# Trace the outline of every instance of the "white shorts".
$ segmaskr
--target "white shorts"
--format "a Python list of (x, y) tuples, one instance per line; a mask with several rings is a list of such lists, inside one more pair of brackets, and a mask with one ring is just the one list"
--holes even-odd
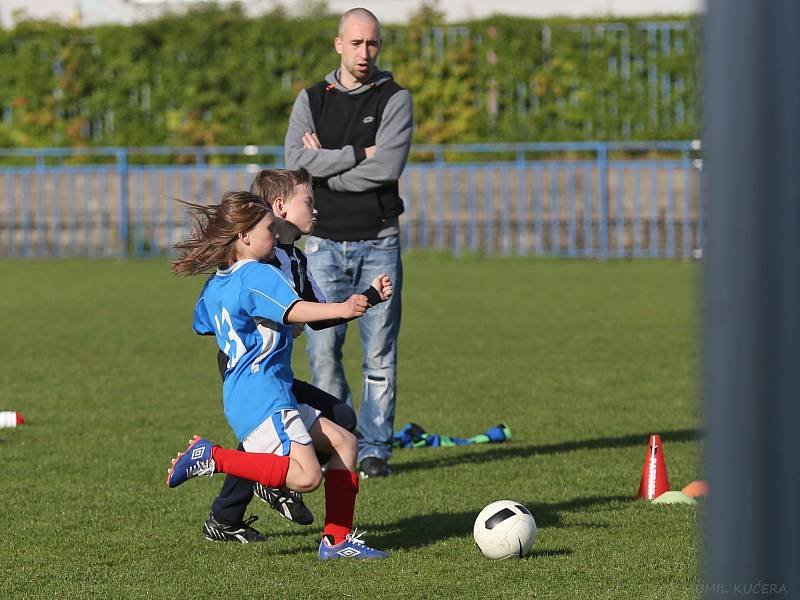
[(246, 452), (269, 453), (281, 456), (289, 456), (292, 441), (304, 445), (311, 444), (312, 440), (308, 432), (319, 417), (321, 412), (308, 405), (299, 403), (297, 410), (291, 409), (284, 409), (274, 413), (266, 419), (241, 442)]

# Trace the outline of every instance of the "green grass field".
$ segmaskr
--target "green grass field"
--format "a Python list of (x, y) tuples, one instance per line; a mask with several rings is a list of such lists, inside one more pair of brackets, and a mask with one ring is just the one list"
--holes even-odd
[[(387, 561), (318, 563), (316, 553), (323, 513), (321, 491), (306, 497), (319, 522), (305, 529), (281, 519), (257, 499), (251, 507), (270, 542), (251, 546), (207, 542), (200, 528), (223, 478), (197, 480), (171, 491), (163, 483), (170, 457), (196, 432), (225, 445), (236, 444), (222, 413), (213, 341), (192, 334), (190, 313), (203, 280), (172, 277), (166, 261), (3, 261), (0, 309), (4, 351), (0, 369), (0, 410), (20, 410), (30, 423), (17, 430), (0, 429), (2, 527), (0, 534), (0, 598), (333, 598), (573, 598), (667, 599), (696, 597), (699, 553), (698, 508), (656, 506), (635, 499), (649, 432), (661, 433), (673, 490), (700, 477), (701, 426), (697, 403), (696, 264), (649, 261), (603, 263), (559, 260), (454, 258), (428, 253), (407, 254), (396, 428), (412, 420), (433, 432), (469, 437), (505, 420), (514, 432), (512, 442), (466, 448), (398, 450), (392, 462), (395, 476), (362, 483), (355, 517), (368, 542), (393, 554)], [(528, 505), (540, 528), (533, 554), (524, 560), (490, 561), (478, 553), (471, 536), (473, 520), (485, 503), (507, 497)], [(355, 327), (348, 342), (349, 380), (358, 389), (359, 354)], [(301, 342), (294, 353), (297, 377), (309, 377)]]

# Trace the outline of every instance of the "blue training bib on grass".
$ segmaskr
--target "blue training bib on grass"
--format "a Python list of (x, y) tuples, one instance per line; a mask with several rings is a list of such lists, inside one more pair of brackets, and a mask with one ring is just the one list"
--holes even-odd
[(504, 422), (489, 429), (484, 433), (468, 438), (455, 437), (439, 434), (429, 434), (420, 426), (414, 423), (409, 423), (399, 431), (393, 434), (392, 443), (393, 447), (400, 448), (435, 447), (447, 447), (491, 443), (500, 443), (511, 439), (511, 430)]

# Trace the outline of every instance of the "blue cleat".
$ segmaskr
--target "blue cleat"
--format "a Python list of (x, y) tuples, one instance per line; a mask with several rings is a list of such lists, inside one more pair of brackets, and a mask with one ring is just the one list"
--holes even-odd
[(168, 471), (167, 483), (168, 487), (176, 487), (191, 478), (201, 476), (212, 476), (215, 468), (215, 462), (212, 457), (212, 443), (196, 435), (189, 442), (187, 449), (177, 455)]
[(363, 559), (388, 558), (389, 553), (368, 547), (360, 537), (366, 532), (359, 532), (354, 531), (347, 535), (345, 540), (338, 544), (333, 544), (329, 541), (327, 536), (323, 536), (321, 543), (320, 543), (318, 556), (319, 560), (324, 560), (344, 558)]

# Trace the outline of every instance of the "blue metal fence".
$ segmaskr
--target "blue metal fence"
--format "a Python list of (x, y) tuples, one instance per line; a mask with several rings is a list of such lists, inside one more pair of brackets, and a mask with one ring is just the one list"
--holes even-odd
[[(452, 252), (577, 257), (694, 257), (703, 249), (700, 146), (698, 142), (582, 143), (416, 145), (400, 184), (407, 208), (401, 222), (405, 248), (435, 248)], [(217, 200), (225, 190), (247, 189), (254, 173), (262, 167), (283, 164), (282, 147), (242, 147), (42, 149), (0, 150), (0, 161), (24, 163), (0, 169), (0, 256), (15, 257), (106, 256), (143, 256), (164, 254), (189, 233), (185, 211), (174, 198), (208, 202)], [(102, 164), (69, 164), (86, 156)]]

